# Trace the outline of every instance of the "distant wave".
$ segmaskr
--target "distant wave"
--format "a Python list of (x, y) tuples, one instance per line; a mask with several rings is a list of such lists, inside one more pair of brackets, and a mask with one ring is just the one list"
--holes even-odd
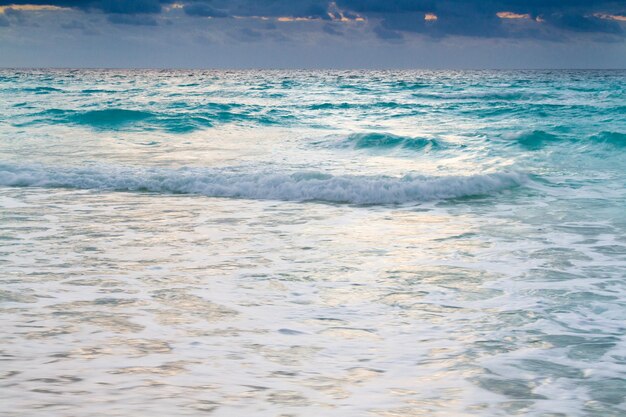
[(534, 150), (539, 149), (550, 143), (554, 143), (560, 141), (559, 137), (553, 134), (540, 130), (532, 130), (534, 131), (526, 132), (519, 134), (514, 138), (516, 143), (528, 149)]
[(338, 140), (332, 140), (317, 142), (314, 144), (321, 144), (331, 147), (380, 150), (397, 148), (415, 150), (428, 150), (441, 149), (446, 147), (445, 143), (440, 140), (431, 138), (403, 136), (380, 132), (370, 132), (368, 133), (354, 133)]
[(448, 100), (463, 101), (467, 100), (476, 101), (520, 101), (535, 100), (545, 98), (545, 96), (538, 94), (534, 94), (526, 92), (446, 92), (420, 92), (411, 94), (417, 98), (436, 100)]
[(144, 121), (151, 121), (156, 119), (156, 114), (146, 111), (132, 110), (120, 108), (113, 108), (97, 110), (80, 111), (78, 110), (69, 110), (54, 108), (50, 108), (30, 115), (30, 120), (24, 122), (16, 123), (17, 126), (28, 126), (34, 124), (67, 124), (86, 125), (94, 128), (107, 129), (116, 129)]
[(40, 87), (25, 88), (21, 91), (36, 93), (34, 94), (47, 94), (53, 92), (60, 92), (64, 90), (62, 90), (57, 88), (44, 86), (38, 86)]
[(488, 195), (519, 186), (527, 180), (527, 175), (516, 172), (504, 172), (465, 176), (426, 177), (408, 174), (402, 177), (333, 175), (316, 172), (275, 173), (269, 172), (248, 173), (198, 168), (171, 169), (157, 168), (120, 168), (106, 167), (58, 168), (39, 166), (24, 166), (0, 164), (0, 186), (26, 187), (65, 188), (122, 191), (136, 191), (177, 194), (195, 194), (213, 197), (226, 197), (270, 200), (315, 201), (356, 204), (389, 204), (418, 202), (474, 196)]
[(375, 101), (366, 103), (354, 102), (339, 102), (335, 103), (331, 102), (327, 102), (317, 103), (306, 106), (306, 110), (346, 110), (351, 109), (364, 110), (387, 109), (391, 110), (396, 109), (414, 110), (427, 107), (426, 105), (415, 103), (402, 103), (394, 101)]
[(606, 145), (609, 147), (626, 147), (626, 134), (618, 132), (608, 131), (604, 131), (587, 137), (561, 136), (541, 130), (534, 130), (532, 131), (524, 132), (509, 136), (513, 143), (520, 145), (525, 148), (531, 150), (537, 150), (556, 143), (584, 144), (599, 145)]
[(425, 82), (413, 82), (401, 80), (396, 82), (391, 83), (391, 86), (400, 90), (406, 91), (407, 90), (416, 90), (425, 88), (429, 87), (429, 84)]
[(67, 118), (71, 121), (81, 124), (85, 124), (95, 126), (116, 126), (139, 121), (154, 117), (152, 113), (144, 111), (120, 109), (106, 109), (102, 110), (96, 110), (84, 112), (77, 112), (72, 114)]
[(115, 130), (138, 126), (165, 130), (172, 133), (182, 133), (211, 127), (219, 123), (229, 123), (236, 122), (269, 125), (276, 124), (290, 117), (275, 111), (260, 112), (255, 106), (248, 109), (237, 109), (236, 105), (216, 103), (210, 103), (198, 108), (186, 109), (184, 105), (159, 112), (144, 111), (120, 108), (111, 108), (82, 111), (51, 108), (30, 115), (31, 119), (26, 122), (18, 122), (17, 126), (28, 126), (34, 124), (66, 124), (86, 126), (96, 129)]
[(436, 139), (417, 137), (400, 136), (387, 133), (360, 133), (351, 135), (346, 139), (346, 143), (352, 144), (356, 148), (383, 148), (398, 147), (418, 150), (428, 148), (440, 148), (444, 147), (443, 143)]
[(81, 90), (82, 95), (83, 94), (98, 94), (103, 93), (110, 94), (119, 93), (119, 91), (117, 90), (105, 89), (93, 88), (90, 88)]
[(601, 143), (618, 147), (626, 147), (626, 133), (615, 132), (609, 131), (604, 131), (600, 133), (591, 137), (590, 140), (596, 143)]

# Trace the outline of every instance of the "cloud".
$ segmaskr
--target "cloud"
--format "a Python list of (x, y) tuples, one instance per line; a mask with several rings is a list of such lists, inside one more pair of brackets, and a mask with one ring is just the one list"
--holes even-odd
[(256, 30), (248, 28), (242, 28), (233, 34), (233, 37), (241, 41), (246, 42), (257, 42), (263, 38), (263, 34)]
[(73, 30), (83, 30), (85, 29), (85, 25), (81, 22), (76, 20), (73, 20), (67, 23), (61, 24), (62, 29)]
[(145, 13), (149, 14), (160, 13), (162, 8), (160, 0), (104, 0), (95, 2), (93, 7), (97, 7), (106, 13), (121, 14), (134, 14)]
[[(378, 3), (371, 0), (344, 0), (354, 8), (369, 17), (377, 16), (382, 27), (389, 31), (409, 32), (418, 33), (436, 38), (448, 36), (459, 36), (483, 38), (515, 38), (558, 39), (574, 35), (605, 34), (623, 37), (622, 23), (614, 19), (602, 19), (593, 15), (601, 12), (604, 16), (621, 16), (619, 12), (624, 4), (616, 1), (591, 1), (571, 0), (567, 2), (552, 0), (529, 0), (525, 2), (510, 0), (490, 1), (486, 0), (461, 2), (449, 0), (441, 0), (434, 3), (428, 0), (398, 1), (391, 5)], [(431, 20), (429, 25), (418, 22), (419, 16), (437, 15), (437, 20)], [(377, 34), (386, 33), (378, 30)]]
[(387, 29), (381, 26), (374, 27), (374, 33), (381, 39), (387, 41), (393, 42), (397, 42), (402, 41), (404, 37), (401, 32)]
[(147, 15), (131, 15), (117, 14), (113, 14), (108, 17), (109, 22), (116, 24), (126, 25), (141, 26), (157, 26), (158, 24), (156, 20), (153, 16)]
[[(0, 9), (4, 6), (40, 9), (46, 7), (78, 9), (90, 13), (105, 13), (109, 21), (117, 24), (152, 25), (158, 21), (153, 16), (164, 13), (180, 13), (190, 17), (232, 18), (257, 20), (315, 22), (323, 21), (349, 24), (362, 23), (379, 39), (399, 41), (412, 33), (433, 38), (456, 36), (484, 38), (535, 38), (540, 39), (579, 36), (601, 35), (607, 37), (625, 38), (626, 14), (623, 0), (398, 0), (164, 0), (0, 0)], [(334, 34), (333, 30), (321, 25), (318, 30), (323, 33)]]
[(612, 20), (622, 22), (626, 22), (626, 13), (623, 15), (615, 15), (599, 13), (594, 15), (594, 16), (599, 18), (601, 19)]
[(322, 30), (326, 33), (330, 35), (337, 36), (342, 36), (343, 34), (343, 32), (338, 31), (336, 26), (332, 24), (325, 24)]
[(74, 8), (89, 11), (97, 10), (109, 14), (140, 14), (144, 13), (151, 14), (156, 14), (162, 12), (162, 6), (165, 0), (0, 0), (0, 7), (4, 6), (8, 6), (12, 8), (21, 8), (26, 10), (30, 8), (33, 10), (39, 9), (40, 11), (43, 7), (68, 8)]
[(3, 20), (6, 23), (1, 26), (9, 26), (12, 24), (24, 25), (26, 22), (26, 17), (21, 8), (17, 8), (7, 7), (0, 10), (0, 16)]
[(65, 23), (61, 23), (60, 27), (65, 30), (70, 31), (79, 31), (82, 35), (89, 36), (95, 36), (100, 34), (100, 32), (97, 28), (97, 25), (92, 24), (95, 22), (89, 22), (88, 21), (86, 25), (85, 22), (74, 19)]
[(184, 11), (187, 15), (194, 16), (221, 18), (228, 17), (228, 14), (223, 11), (214, 8), (208, 4), (204, 3), (191, 3), (183, 7)]
[(496, 16), (502, 19), (530, 19), (531, 17), (529, 13), (522, 14), (505, 11), (501, 12), (496, 13)]
[(14, 11), (54, 11), (65, 10), (69, 8), (67, 8), (51, 5), (45, 5), (23, 4), (12, 4), (8, 5), (0, 6), (0, 14), (4, 14), (8, 10), (9, 12)]
[(552, 16), (547, 20), (554, 26), (568, 30), (578, 32), (589, 32), (615, 34), (620, 34), (624, 32), (618, 22), (609, 20), (593, 16), (583, 16), (575, 14), (561, 14), (559, 15)]

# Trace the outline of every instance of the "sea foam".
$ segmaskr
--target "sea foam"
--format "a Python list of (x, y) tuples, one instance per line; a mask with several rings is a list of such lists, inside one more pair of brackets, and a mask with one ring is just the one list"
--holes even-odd
[(528, 180), (527, 174), (516, 172), (501, 172), (463, 176), (452, 176), (430, 177), (410, 174), (402, 177), (335, 175), (316, 172), (289, 172), (279, 173), (266, 171), (250, 172), (229, 171), (205, 168), (184, 168), (178, 169), (150, 168), (110, 167), (95, 166), (75, 168), (60, 168), (41, 166), (25, 166), (0, 164), (0, 185), (20, 187), (68, 188), (81, 189), (121, 191), (136, 191), (178, 194), (196, 194), (205, 196), (298, 201), (319, 201), (355, 204), (391, 204), (430, 201), (492, 194), (521, 185)]

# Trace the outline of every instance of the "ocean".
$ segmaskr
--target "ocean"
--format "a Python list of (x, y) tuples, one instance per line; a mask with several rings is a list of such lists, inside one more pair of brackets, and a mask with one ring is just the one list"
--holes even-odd
[(344, 71), (18, 70), (0, 69), (0, 416), (253, 416), (362, 417), (452, 416), (617, 417), (626, 413), (626, 71)]

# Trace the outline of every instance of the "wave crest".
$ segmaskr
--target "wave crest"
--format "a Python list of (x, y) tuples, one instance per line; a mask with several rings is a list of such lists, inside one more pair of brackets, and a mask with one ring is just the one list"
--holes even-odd
[(442, 140), (432, 138), (401, 136), (388, 133), (369, 132), (371, 133), (355, 133), (339, 139), (335, 138), (331, 139), (326, 139), (313, 144), (327, 147), (340, 148), (346, 148), (372, 150), (387, 150), (398, 149), (419, 150), (428, 151), (446, 148), (446, 144)]
[(614, 146), (619, 148), (626, 147), (626, 134), (624, 133), (609, 131), (604, 131), (596, 135), (589, 137), (592, 142), (605, 144)]
[(113, 127), (141, 121), (155, 116), (152, 113), (144, 111), (121, 109), (105, 109), (103, 110), (93, 110), (80, 113), (76, 113), (70, 116), (69, 120), (78, 124), (90, 125), (96, 127)]
[(443, 147), (443, 144), (439, 141), (435, 139), (416, 137), (407, 137), (384, 133), (363, 133), (361, 134), (355, 134), (351, 135), (347, 138), (347, 142), (358, 149), (369, 148), (401, 148), (417, 150), (439, 148)]
[(517, 187), (527, 181), (527, 175), (516, 172), (504, 172), (464, 176), (431, 177), (411, 175), (401, 177), (334, 175), (315, 172), (278, 173), (262, 172), (247, 173), (198, 168), (169, 169), (157, 168), (113, 168), (109, 167), (61, 168), (5, 165), (0, 165), (0, 186), (64, 188), (122, 191), (141, 191), (177, 194), (195, 194), (213, 197), (226, 197), (268, 200), (311, 201), (356, 204), (392, 204), (418, 202), (493, 194), (506, 189)]
[[(519, 145), (529, 150), (538, 150), (550, 145), (562, 143), (563, 144), (574, 144), (578, 145), (582, 144), (601, 145), (605, 145), (612, 148), (619, 148), (626, 147), (626, 134), (613, 131), (604, 131), (590, 136), (582, 137), (576, 137), (571, 135), (567, 136), (561, 136), (541, 130), (534, 130), (527, 132), (523, 132), (516, 135), (508, 135), (508, 138), (512, 139), (512, 143)], [(503, 137), (507, 138), (507, 134)]]
[(515, 139), (516, 142), (523, 147), (531, 150), (535, 150), (540, 149), (547, 145), (547, 144), (559, 142), (560, 138), (553, 134), (546, 132), (542, 130), (532, 130), (534, 131), (521, 133)]
[(210, 103), (198, 108), (187, 109), (187, 103), (179, 103), (173, 105), (166, 111), (155, 112), (120, 108), (111, 108), (82, 111), (51, 108), (30, 115), (32, 119), (25, 122), (15, 124), (22, 127), (34, 124), (66, 124), (90, 127), (99, 130), (114, 130), (134, 128), (159, 129), (172, 133), (185, 133), (211, 127), (216, 124), (237, 123), (254, 123), (262, 125), (275, 125), (291, 117), (276, 110), (261, 112), (258, 107), (250, 106), (243, 108), (235, 104)]

